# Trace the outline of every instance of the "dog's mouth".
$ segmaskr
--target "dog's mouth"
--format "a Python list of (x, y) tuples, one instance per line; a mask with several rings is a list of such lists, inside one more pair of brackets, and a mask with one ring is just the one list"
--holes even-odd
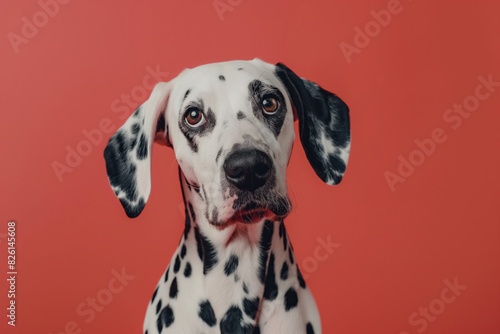
[(240, 192), (232, 193), (228, 190), (226, 196), (226, 202), (222, 210), (212, 206), (206, 210), (206, 215), (210, 224), (220, 229), (237, 224), (242, 226), (255, 224), (267, 220), (272, 220), (283, 219), (290, 213), (292, 206), (288, 196), (280, 194), (275, 190), (271, 189), (264, 191), (260, 189), (256, 192)]
[(245, 210), (239, 210), (229, 219), (228, 223), (237, 223), (250, 224), (260, 222), (264, 218), (269, 217), (274, 215), (274, 213), (268, 209), (262, 208), (255, 208), (257, 209)]
[(284, 198), (279, 201), (273, 203), (269, 203), (262, 205), (257, 204), (259, 203), (251, 202), (244, 206), (237, 209), (231, 217), (227, 222), (229, 224), (236, 223), (249, 224), (258, 223), (264, 219), (268, 219), (272, 220), (278, 218), (283, 218), (287, 216), (291, 209), (290, 202)]

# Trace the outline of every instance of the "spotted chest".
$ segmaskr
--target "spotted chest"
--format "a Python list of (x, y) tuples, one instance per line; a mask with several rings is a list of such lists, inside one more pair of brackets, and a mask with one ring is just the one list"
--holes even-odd
[(252, 246), (247, 245), (248, 240), (241, 236), (224, 247), (220, 247), (208, 240), (200, 230), (188, 221), (177, 251), (155, 290), (147, 311), (144, 332), (148, 334), (167, 333), (197, 333), (248, 334), (261, 333), (320, 333), (320, 325), (315, 303), (303, 279), (294, 257), (293, 251), (283, 221), (268, 221), (263, 221), (258, 243)]

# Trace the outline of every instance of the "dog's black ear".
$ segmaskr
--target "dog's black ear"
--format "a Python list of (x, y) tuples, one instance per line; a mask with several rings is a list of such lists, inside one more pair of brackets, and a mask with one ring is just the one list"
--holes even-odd
[(165, 112), (171, 87), (170, 83), (161, 82), (156, 85), (147, 101), (142, 104), (127, 120), (123, 126), (111, 137), (104, 151), (104, 155), (108, 177), (111, 186), (124, 208), (127, 215), (132, 218), (137, 217), (142, 211), (148, 199), (151, 188), (151, 149), (154, 141), (168, 145)]
[(300, 138), (308, 160), (318, 176), (326, 183), (331, 185), (340, 183), (346, 169), (350, 150), (350, 131), (349, 110), (347, 106), (338, 96), (325, 90), (311, 81), (301, 78), (283, 64), (278, 63), (275, 69), (277, 77), (281, 80), (287, 90), (298, 117)]

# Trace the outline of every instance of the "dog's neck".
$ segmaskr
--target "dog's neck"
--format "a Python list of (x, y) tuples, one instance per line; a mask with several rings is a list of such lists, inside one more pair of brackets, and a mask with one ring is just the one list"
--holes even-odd
[(197, 189), (188, 185), (182, 173), (180, 178), (183, 191), (186, 219), (186, 224), (183, 236), (175, 257), (175, 263), (182, 252), (189, 260), (199, 262), (192, 266), (194, 272), (196, 267), (204, 273), (196, 273), (196, 280), (191, 281), (206, 300), (210, 300), (216, 316), (224, 316), (218, 312), (228, 309), (232, 304), (241, 307), (251, 319), (254, 311), (259, 313), (252, 318), (257, 323), (259, 316), (265, 316), (265, 312), (262, 308), (264, 301), (272, 301), (277, 297), (280, 285), (289, 277), (294, 277), (301, 286), (305, 284), (296, 265), (292, 248), (282, 219), (270, 220), (263, 219), (251, 224), (234, 224), (221, 229), (209, 224), (204, 212), (205, 208)]

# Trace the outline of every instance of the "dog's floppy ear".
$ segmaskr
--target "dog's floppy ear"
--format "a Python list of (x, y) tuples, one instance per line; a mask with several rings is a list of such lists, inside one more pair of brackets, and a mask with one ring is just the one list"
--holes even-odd
[(332, 185), (340, 182), (346, 169), (350, 148), (350, 131), (349, 110), (346, 104), (336, 95), (325, 90), (311, 81), (301, 78), (283, 64), (279, 63), (275, 67), (276, 74), (286, 88), (296, 112), (299, 122), (299, 128), (300, 138), (307, 157), (315, 172), (325, 183)]
[(138, 216), (142, 211), (150, 194), (151, 186), (151, 162), (152, 144), (156, 141), (168, 145), (165, 121), (165, 112), (171, 87), (171, 83), (160, 82), (155, 86), (148, 100), (141, 105), (127, 120), (123, 126), (111, 137), (104, 151), (104, 155), (109, 182), (116, 195), (119, 199), (129, 217), (133, 218)]

